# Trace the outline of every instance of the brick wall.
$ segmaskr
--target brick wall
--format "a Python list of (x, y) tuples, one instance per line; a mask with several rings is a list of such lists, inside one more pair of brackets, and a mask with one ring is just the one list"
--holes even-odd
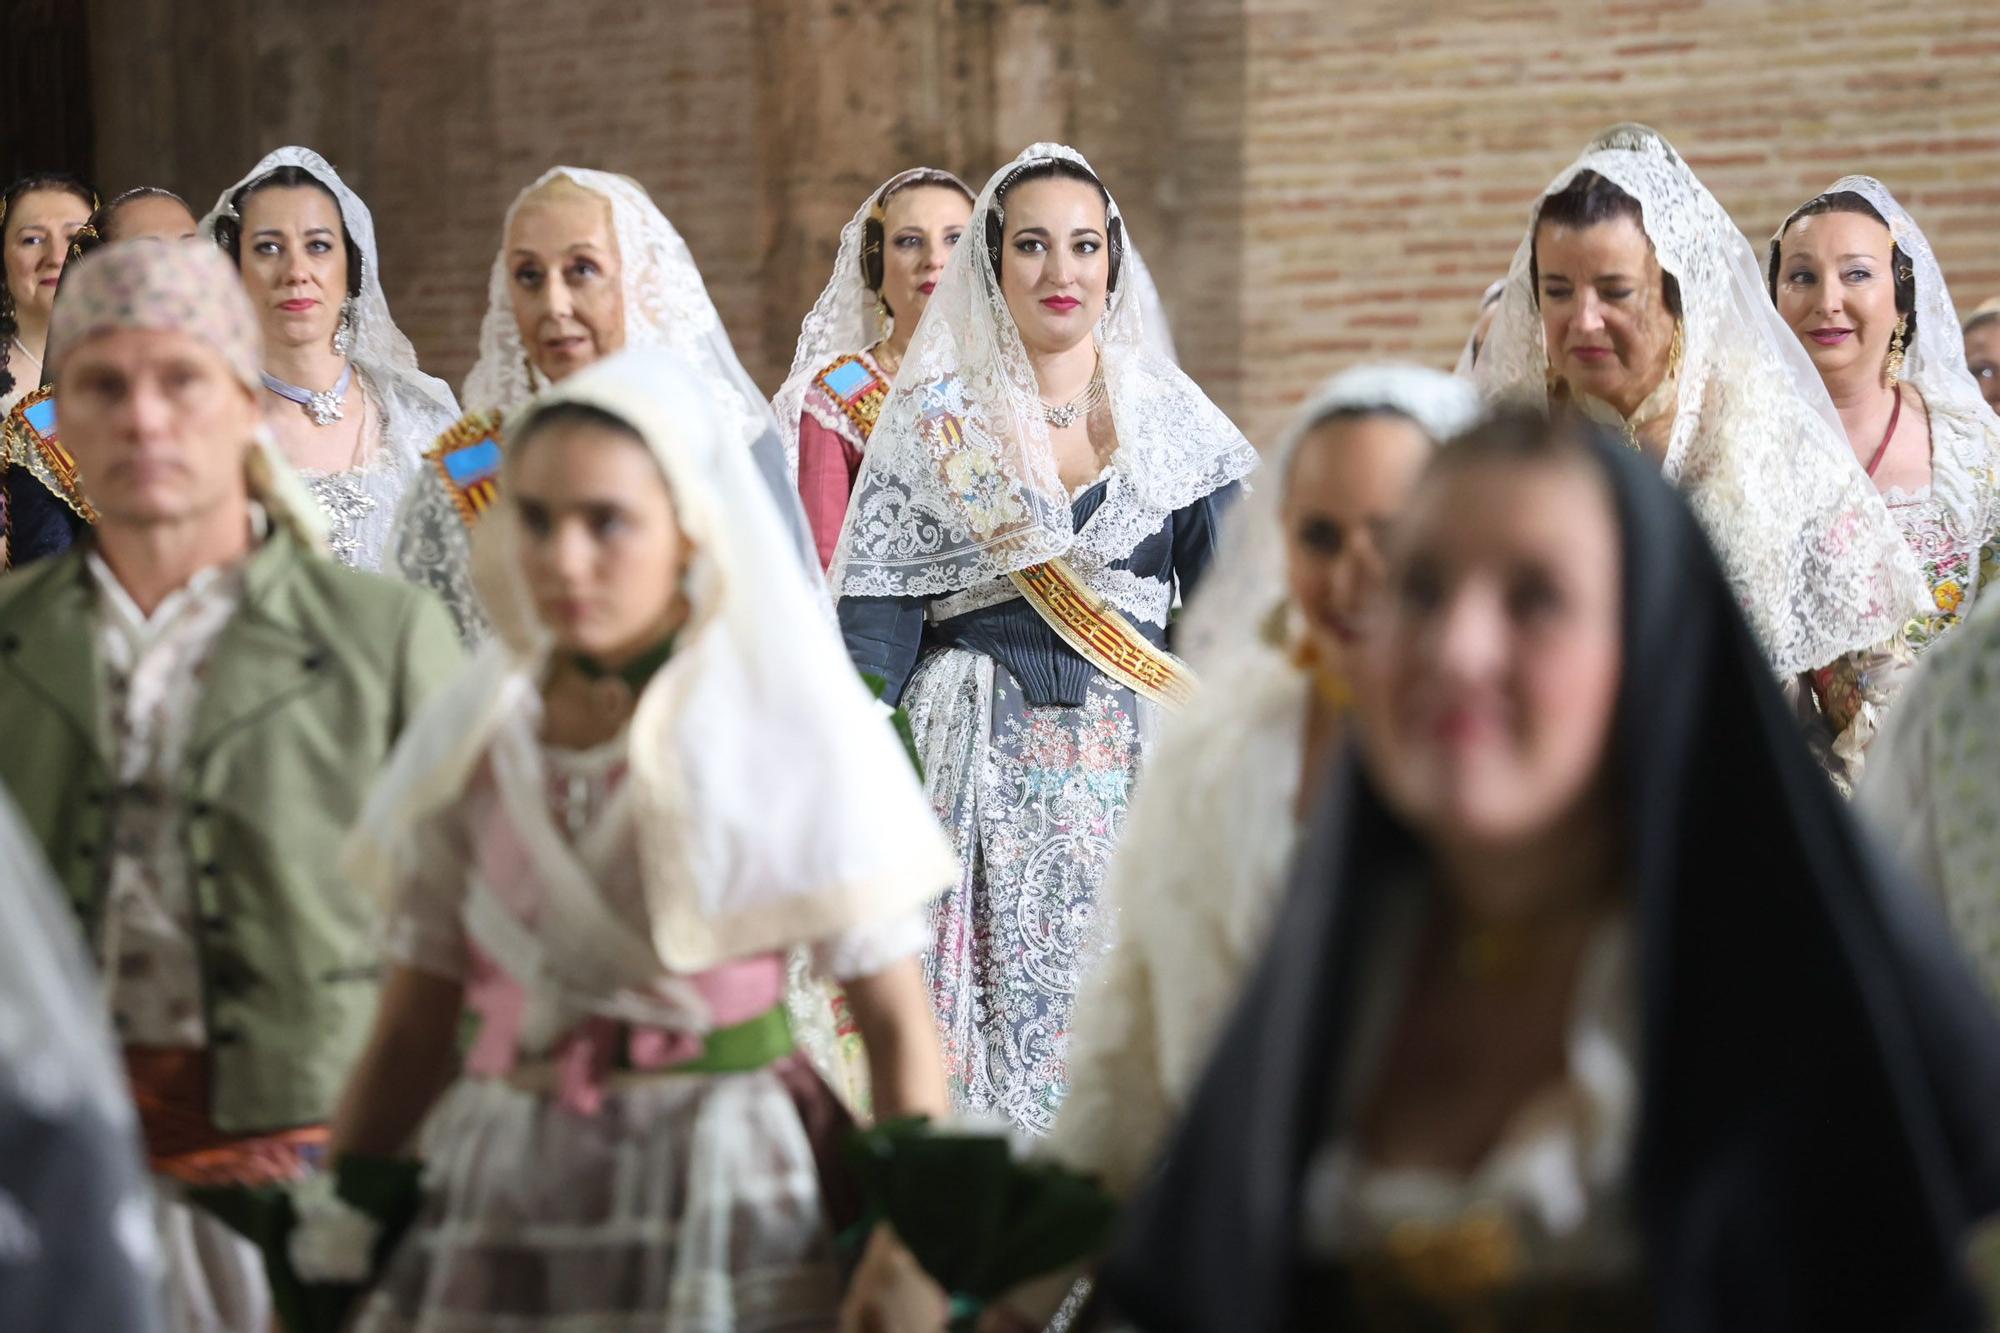
[(1456, 358), (1482, 289), (1510, 263), (1535, 196), (1599, 128), (1621, 120), (1645, 121), (1665, 132), (1758, 247), (1794, 206), (1849, 171), (1881, 176), (1926, 229), (1961, 305), (2000, 291), (2000, 6), (1979, 0), (1882, 7), (1713, 0), (1709, 3), (1324, 5), (1307, 0), (1249, 0), (1243, 256), (1253, 305), (1244, 317), (1246, 374), (1236, 406), (1244, 428), (1266, 439), (1316, 377), (1358, 356), (1392, 353), (1447, 366)]
[(1668, 134), (1752, 236), (1761, 239), (1791, 206), (1849, 169), (1882, 175), (1927, 226), (1962, 304), (2000, 289), (2000, 16), (1991, 0), (1948, 0), (1884, 12), (1803, 2), (1334, 4), (1305, 0), (368, 0), (340, 12), (302, 0), (93, 0), (91, 32), (100, 174), (107, 188), (157, 180), (206, 202), (268, 147), (297, 139), (327, 152), (375, 208), (391, 302), (429, 367), (457, 384), (470, 364), (501, 213), (519, 187), (556, 161), (625, 171), (643, 181), (686, 235), (747, 366), (768, 389), (784, 374), (799, 320), (828, 273), (838, 226), (883, 176), (920, 161), (952, 168), (976, 184), (1029, 140), (1063, 138), (1089, 153), (1119, 197), (1167, 299), (1185, 364), (1256, 439), (1266, 439), (1316, 378), (1366, 354), (1453, 360), (1481, 288), (1507, 265), (1535, 194), (1598, 127), (1645, 119)]

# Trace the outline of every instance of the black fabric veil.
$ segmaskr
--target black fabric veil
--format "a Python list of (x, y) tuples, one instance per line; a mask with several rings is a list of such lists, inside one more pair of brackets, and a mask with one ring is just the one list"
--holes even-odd
[[(1641, 1004), (1641, 1117), (1632, 1170), (1650, 1306), (1661, 1330), (1971, 1329), (1983, 1326), (1962, 1253), (1971, 1222), (2000, 1208), (2000, 1023), (1922, 902), (1886, 874), (1807, 751), (1697, 524), (1677, 494), (1632, 452), (1598, 437), (1591, 450), (1614, 498), (1624, 562), (1623, 666), (1614, 742), (1630, 851)], [(1329, 1130), (1368, 948), (1390, 890), (1419, 867), (1423, 851), (1348, 757), (1305, 838), (1273, 942), (1229, 1024), (1155, 1178), (1136, 1202), (1105, 1272), (1105, 1295), (1142, 1329), (1231, 1332), (1341, 1326), (1301, 1306), (1300, 1192), (1306, 1161)]]

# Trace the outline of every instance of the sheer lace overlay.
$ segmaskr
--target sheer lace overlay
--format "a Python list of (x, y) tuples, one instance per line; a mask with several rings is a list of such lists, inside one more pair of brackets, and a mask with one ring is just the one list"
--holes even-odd
[[(1785, 677), (1889, 638), (1928, 597), (1914, 559), (1853, 455), (1832, 403), (1812, 363), (1774, 310), (1749, 243), (1663, 137), (1643, 126), (1622, 125), (1601, 134), (1543, 193), (1558, 194), (1580, 171), (1595, 171), (1639, 201), (1658, 260), (1681, 284), (1684, 352), (1664, 472), (1685, 494), (1713, 543), (1775, 670)], [(1487, 398), (1547, 403), (1549, 367), (1530, 275), (1533, 222), (1513, 261), (1497, 315), (1474, 374)]]

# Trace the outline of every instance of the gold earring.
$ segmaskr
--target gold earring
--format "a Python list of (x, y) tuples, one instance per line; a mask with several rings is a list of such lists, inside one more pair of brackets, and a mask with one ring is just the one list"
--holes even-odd
[(1884, 366), (1884, 374), (1887, 387), (1893, 390), (1897, 387), (1903, 370), (1905, 359), (1905, 342), (1908, 320), (1908, 316), (1900, 316), (1892, 338)]
[(1684, 354), (1684, 324), (1676, 319), (1675, 332), (1671, 346), (1669, 364), (1667, 374), (1669, 379), (1677, 380), (1682, 367)]

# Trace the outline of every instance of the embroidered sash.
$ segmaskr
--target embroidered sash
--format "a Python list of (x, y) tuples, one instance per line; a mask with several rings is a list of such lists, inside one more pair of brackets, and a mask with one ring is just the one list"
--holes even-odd
[(89, 524), (97, 521), (96, 512), (83, 492), (74, 458), (59, 442), (56, 407), (51, 386), (42, 386), (21, 398), (10, 412), (4, 425), (11, 444), (7, 462), (25, 467), (49, 490)]
[(854, 426), (864, 441), (869, 438), (891, 387), (859, 354), (852, 354), (834, 362), (816, 376), (812, 384), (828, 396)]
[(1059, 557), (1013, 573), (1008, 576), (1046, 623), (1093, 666), (1142, 696), (1177, 712), (1192, 699), (1199, 682), (1185, 662), (1148, 641), (1134, 625), (1089, 587), (1069, 563)]
[(485, 510), (496, 501), (503, 454), (499, 441), (503, 414), (497, 411), (467, 414), (441, 435), (425, 456), (436, 469), (468, 529), (475, 526)]

